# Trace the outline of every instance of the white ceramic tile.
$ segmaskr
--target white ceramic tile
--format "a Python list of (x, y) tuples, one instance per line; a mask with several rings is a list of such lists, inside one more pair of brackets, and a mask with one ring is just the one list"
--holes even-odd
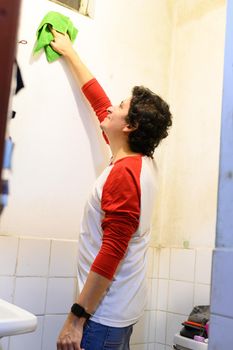
[(130, 350), (148, 350), (148, 345), (146, 344), (135, 344), (130, 346)]
[(158, 310), (162, 310), (166, 311), (167, 310), (168, 298), (168, 291), (169, 281), (164, 279), (159, 279), (158, 286), (158, 295), (157, 306)]
[(154, 248), (154, 252), (153, 267), (153, 276), (151, 277), (155, 278), (158, 278), (159, 276), (159, 265), (160, 249), (158, 248)]
[[(182, 327), (182, 322), (183, 322), (187, 319), (187, 315), (185, 316), (169, 313), (167, 313), (167, 323), (166, 340), (166, 344), (170, 346), (174, 345), (173, 344), (174, 335), (179, 332), (180, 332), (180, 330), (183, 326)], [(191, 313), (191, 310), (190, 311)]]
[(152, 344), (148, 344), (148, 350), (165, 350), (165, 345), (157, 343), (150, 343)]
[(233, 259), (233, 249), (225, 250), (227, 249), (215, 249), (213, 257), (213, 271), (211, 295), (211, 311), (216, 314), (233, 318), (233, 304), (232, 300), (233, 292), (232, 273)]
[(158, 279), (152, 279), (151, 283), (151, 287), (150, 304), (150, 310), (156, 310), (157, 308), (157, 303), (158, 287)]
[(149, 343), (148, 346), (148, 350), (165, 350), (165, 345), (157, 343)]
[(196, 263), (195, 278), (195, 282), (197, 283), (206, 284), (210, 284), (211, 280), (212, 257), (212, 249), (197, 249), (196, 254)]
[(209, 285), (197, 284), (196, 284), (194, 288), (194, 305), (209, 305), (210, 303), (210, 287)]
[(157, 343), (155, 345), (155, 350), (165, 350), (165, 345)]
[(14, 237), (2, 236), (0, 236), (0, 275), (13, 275), (15, 274), (16, 264), (17, 255), (18, 243), (18, 238)]
[(0, 341), (0, 349), (3, 350), (8, 350), (9, 348), (8, 349), (9, 343), (9, 337), (3, 337), (5, 338), (1, 338)]
[(13, 300), (15, 304), (37, 315), (43, 315), (45, 310), (45, 306), (46, 292), (47, 282), (46, 278), (36, 277), (16, 277), (15, 294)]
[(46, 276), (48, 273), (49, 258), (50, 250), (50, 240), (44, 239), (39, 239), (21, 238), (19, 244), (19, 248), (17, 268), (16, 274), (19, 276)]
[(169, 279), (169, 275), (170, 259), (170, 249), (168, 248), (163, 248), (160, 250), (159, 265), (159, 278), (162, 278)]
[(210, 334), (208, 350), (228, 350), (232, 349), (233, 345), (233, 331), (232, 333), (233, 325), (233, 318), (227, 318), (215, 315), (211, 315), (210, 326)]
[(189, 282), (173, 281), (169, 281), (169, 285), (168, 306), (168, 311), (181, 314), (189, 314), (191, 311), (193, 307), (194, 285), (194, 284)]
[(10, 337), (10, 345), (9, 350), (25, 350), (30, 349), (37, 350), (41, 350), (42, 339), (43, 321), (43, 316), (37, 316), (37, 320), (38, 324), (37, 323), (37, 328), (34, 332)]
[(2, 276), (0, 278), (0, 298), (5, 300), (9, 302), (12, 302), (13, 298), (14, 286), (14, 277)]
[(188, 281), (193, 282), (194, 280), (195, 257), (195, 250), (191, 249), (171, 249), (170, 268), (170, 279), (184, 281)]
[(151, 300), (152, 284), (152, 280), (151, 278), (147, 278), (147, 299), (146, 310), (150, 310), (151, 308)]
[(44, 329), (42, 341), (42, 350), (55, 350), (57, 349), (56, 344), (57, 338), (66, 319), (66, 315), (46, 315), (44, 319)]
[(135, 324), (133, 328), (133, 332), (131, 338), (131, 343), (134, 344), (140, 344), (147, 343), (148, 341), (148, 337), (149, 331), (148, 333), (149, 327), (149, 311), (145, 311), (139, 322)]
[(155, 343), (149, 343), (147, 349), (148, 350), (155, 350)]
[(66, 241), (54, 240), (52, 241), (51, 252), (51, 256), (49, 274), (50, 276), (69, 277), (73, 277), (77, 275), (77, 241)]
[(148, 278), (152, 278), (153, 276), (153, 248), (151, 247), (148, 248), (147, 257), (147, 276)]
[(155, 343), (156, 339), (156, 332), (157, 322), (156, 324), (157, 318), (157, 312), (155, 311), (150, 311), (149, 328), (149, 330), (148, 341), (152, 343)]
[(165, 343), (166, 335), (166, 330), (167, 316), (167, 312), (157, 311), (156, 329), (156, 342), (161, 343)]
[(66, 314), (69, 312), (72, 305), (76, 297), (75, 293), (76, 289), (76, 279), (72, 278), (49, 278), (48, 283), (47, 299), (46, 306), (46, 313), (48, 314), (62, 313)]
[(153, 350), (165, 350), (165, 345), (157, 343), (155, 345), (155, 349)]

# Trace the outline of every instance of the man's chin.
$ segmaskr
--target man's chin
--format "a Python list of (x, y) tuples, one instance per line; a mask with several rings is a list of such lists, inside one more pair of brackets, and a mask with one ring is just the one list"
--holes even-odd
[(105, 121), (104, 119), (100, 124), (100, 127), (102, 131), (105, 131), (106, 130)]

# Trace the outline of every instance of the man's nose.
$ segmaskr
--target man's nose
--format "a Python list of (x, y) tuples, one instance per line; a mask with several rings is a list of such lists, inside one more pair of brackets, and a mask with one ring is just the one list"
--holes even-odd
[(113, 106), (109, 106), (107, 109), (108, 114), (109, 113), (112, 113), (113, 111)]

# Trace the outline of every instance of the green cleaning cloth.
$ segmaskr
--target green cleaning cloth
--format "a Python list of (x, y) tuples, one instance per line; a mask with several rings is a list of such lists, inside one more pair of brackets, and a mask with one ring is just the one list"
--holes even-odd
[(45, 52), (48, 62), (52, 62), (62, 56), (51, 48), (50, 43), (53, 39), (53, 35), (49, 29), (49, 25), (59, 32), (68, 34), (72, 42), (74, 42), (78, 32), (69, 18), (57, 12), (50, 11), (52, 12), (48, 12), (41, 22), (37, 30), (37, 40), (33, 52), (34, 54), (44, 48)]

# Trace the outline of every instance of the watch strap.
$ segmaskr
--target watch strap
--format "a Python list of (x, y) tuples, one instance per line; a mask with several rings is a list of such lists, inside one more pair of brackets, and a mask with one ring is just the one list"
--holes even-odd
[(78, 303), (74, 303), (71, 308), (71, 312), (76, 316), (80, 318), (82, 317), (88, 320), (91, 316), (91, 314), (87, 313), (85, 309), (80, 305)]

